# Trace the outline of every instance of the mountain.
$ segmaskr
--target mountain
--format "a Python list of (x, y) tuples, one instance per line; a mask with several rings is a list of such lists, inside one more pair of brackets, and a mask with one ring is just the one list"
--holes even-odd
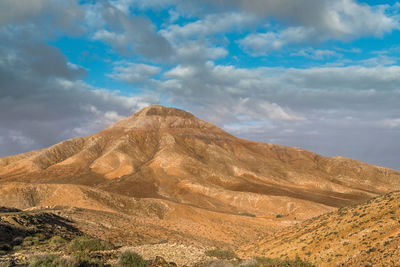
[(232, 136), (211, 123), (203, 121), (183, 110), (155, 105), (146, 108), (92, 136), (67, 140), (51, 147), (14, 156), (0, 158), (0, 205), (11, 206), (22, 209), (50, 206), (68, 206), (80, 208), (90, 213), (94, 211), (106, 212), (97, 218), (102, 221), (110, 212), (122, 216), (141, 216), (141, 221), (136, 223), (148, 231), (147, 225), (153, 225), (155, 230), (144, 237), (139, 226), (132, 242), (175, 236), (204, 243), (215, 241), (231, 244), (236, 244), (254, 239), (261, 235), (344, 206), (361, 202), (377, 195), (400, 189), (400, 172), (341, 157), (324, 157), (302, 149), (249, 141)]
[(240, 255), (246, 257), (252, 256), (283, 257), (295, 258), (297, 256), (311, 261), (317, 266), (397, 266), (400, 261), (398, 250), (400, 243), (400, 192), (394, 192), (370, 200), (361, 204), (342, 208), (335, 212), (322, 215), (316, 218), (307, 220), (300, 224), (286, 229), (257, 242), (242, 247)]

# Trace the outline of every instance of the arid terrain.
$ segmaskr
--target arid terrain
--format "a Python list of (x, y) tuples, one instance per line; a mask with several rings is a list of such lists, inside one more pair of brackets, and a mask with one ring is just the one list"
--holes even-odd
[(335, 212), (322, 215), (281, 231), (253, 244), (244, 246), (239, 250), (242, 257), (258, 256), (292, 258), (297, 255), (319, 266), (397, 266), (400, 262), (400, 257), (398, 250), (400, 243), (400, 192), (393, 192), (370, 200), (361, 204), (342, 208)]
[[(371, 260), (365, 255), (391, 247), (384, 245), (390, 234), (389, 227), (397, 214), (385, 215), (395, 211), (396, 200), (387, 201), (379, 198), (363, 205), (357, 217), (354, 212), (359, 206), (343, 207), (361, 203), (379, 195), (400, 189), (400, 172), (341, 157), (326, 157), (301, 149), (266, 143), (259, 143), (236, 138), (210, 123), (201, 120), (182, 110), (155, 105), (144, 109), (98, 133), (91, 136), (71, 139), (44, 149), (0, 159), (0, 206), (13, 207), (29, 212), (47, 211), (54, 215), (71, 221), (71, 225), (80, 232), (112, 243), (117, 246), (139, 246), (163, 244), (180, 244), (198, 249), (217, 247), (239, 249), (241, 256), (294, 257), (298, 255), (318, 264), (357, 263)], [(381, 245), (373, 245), (374, 230)], [(383, 217), (384, 224), (378, 223), (377, 216)], [(359, 225), (368, 218), (368, 224)], [(321, 216), (316, 219), (307, 220), (316, 216)], [(363, 241), (364, 235), (370, 239)]]

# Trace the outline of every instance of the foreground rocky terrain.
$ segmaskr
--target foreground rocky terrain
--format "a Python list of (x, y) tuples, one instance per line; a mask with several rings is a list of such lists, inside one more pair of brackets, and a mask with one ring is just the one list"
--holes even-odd
[[(82, 232), (75, 227), (78, 223), (58, 215), (64, 213), (64, 208), (59, 208), (23, 211), (17, 209), (0, 207), (0, 267), (21, 266), (57, 266), (68, 267), (91, 266), (143, 266), (164, 267), (187, 266), (246, 266), (250, 263), (254, 266), (259, 266), (256, 259), (247, 260), (238, 258), (234, 251), (217, 248), (194, 246), (168, 241), (131, 246), (125, 244), (117, 246), (111, 242), (99, 239)], [(285, 263), (292, 261), (271, 260), (263, 258), (258, 260)], [(69, 209), (69, 214), (74, 213), (73, 209)], [(292, 263), (303, 263), (298, 260)], [(102, 229), (98, 226), (93, 228)]]
[(398, 266), (400, 262), (400, 257), (398, 250), (400, 243), (400, 192), (393, 192), (370, 200), (361, 204), (342, 208), (335, 212), (322, 215), (305, 221), (295, 226), (283, 230), (253, 244), (241, 247), (238, 254), (244, 257), (262, 256), (271, 257), (287, 257), (292, 258), (298, 256), (320, 266)]

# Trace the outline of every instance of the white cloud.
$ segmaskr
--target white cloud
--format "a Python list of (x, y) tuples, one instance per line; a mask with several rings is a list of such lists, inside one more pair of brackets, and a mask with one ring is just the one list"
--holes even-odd
[(290, 54), (293, 56), (299, 56), (313, 59), (318, 60), (322, 60), (328, 58), (341, 56), (338, 53), (332, 50), (321, 49), (307, 48), (303, 48), (305, 49), (301, 49), (293, 53)]
[(198, 105), (200, 102), (207, 111), (201, 112), (212, 119), (219, 116), (219, 121), (232, 122), (246, 120), (263, 120), (267, 119), (276, 120), (301, 120), (305, 118), (302, 115), (298, 114), (287, 107), (283, 107), (278, 103), (274, 101), (267, 96), (262, 96), (264, 88), (268, 92), (268, 85), (275, 82), (267, 79), (273, 73), (267, 74), (263, 68), (257, 69), (238, 69), (231, 66), (214, 65), (211, 61), (201, 65), (180, 65), (172, 69), (164, 74), (168, 80), (160, 84), (163, 93), (170, 97), (171, 101), (181, 103), (189, 107)]
[(127, 14), (128, 14), (131, 8), (136, 9), (136, 8), (141, 10), (152, 9), (165, 8), (178, 2), (180, 1), (178, 0), (111, 0), (110, 3), (117, 8)]
[(9, 130), (8, 136), (11, 140), (13, 143), (17, 143), (18, 145), (27, 146), (34, 144), (34, 140), (33, 139), (29, 137), (24, 135), (21, 131), (13, 130)]
[(183, 66), (179, 65), (174, 68), (170, 70), (165, 73), (165, 76), (170, 77), (177, 78), (181, 78), (185, 79), (189, 77), (193, 77), (196, 73), (197, 69), (193, 66)]
[(257, 121), (302, 121), (338, 118), (353, 118), (374, 123), (384, 114), (400, 112), (397, 101), (400, 101), (400, 66), (389, 66), (367, 67), (361, 65), (357, 66), (329, 67), (316, 67), (304, 69), (267, 68), (263, 67), (249, 69), (236, 67), (228, 65), (216, 65), (211, 62), (195, 65), (181, 64), (164, 73), (164, 80), (159, 83), (159, 91), (173, 103), (179, 103), (190, 110), (195, 110), (207, 120), (226, 125), (242, 122)]
[(0, 26), (11, 24), (36, 30), (38, 35), (50, 34), (60, 30), (61, 29), (72, 34), (84, 32), (84, 27), (78, 22), (83, 22), (84, 12), (81, 6), (75, 1), (63, 1), (41, 0), (2, 0), (0, 3)]
[(101, 15), (101, 22), (97, 24), (92, 19), (98, 19), (98, 16), (94, 16), (90, 11), (87, 16), (88, 22), (93, 27), (94, 34), (92, 34), (92, 39), (102, 41), (109, 45), (123, 55), (141, 55), (152, 60), (166, 60), (172, 56), (174, 52), (169, 42), (162, 36), (156, 32), (156, 29), (151, 20), (146, 17), (135, 15), (125, 11), (125, 4), (130, 5), (130, 1), (126, 2), (122, 1), (117, 1), (111, 5), (106, 2), (100, 2), (92, 5)]
[(342, 0), (340, 1), (331, 1), (325, 14), (327, 15), (324, 19), (324, 25), (333, 37), (340, 39), (352, 39), (364, 36), (381, 36), (385, 33), (391, 32), (392, 30), (399, 29), (399, 22), (393, 17), (389, 17), (385, 14), (385, 10), (389, 8), (389, 6), (378, 6), (374, 7), (364, 4), (360, 4), (352, 0)]
[(13, 38), (2, 35), (0, 30), (0, 37), (2, 41), (0, 48), (0, 81), (1, 85), (0, 96), (0, 134), (2, 141), (0, 152), (0, 156), (24, 152), (48, 146), (77, 135), (88, 135), (103, 129), (116, 120), (131, 114), (147, 105), (159, 102), (158, 95), (154, 93), (150, 94), (138, 94), (134, 96), (124, 96), (108, 90), (93, 87), (80, 79), (83, 73), (82, 68), (69, 62), (60, 50), (46, 44), (33, 42), (25, 36), (21, 38), (17, 33)]
[(386, 5), (371, 6), (365, 3), (360, 3), (353, 0), (339, 0), (335, 1), (327, 0), (297, 0), (299, 1), (285, 0), (278, 1), (270, 0), (255, 0), (251, 1), (243, 0), (221, 0), (217, 1), (203, 0), (203, 2), (207, 2), (217, 6), (225, 11), (234, 8), (239, 8), (253, 13), (263, 18), (268, 18), (272, 17), (276, 20), (281, 21), (285, 21), (288, 25), (304, 27), (315, 29), (321, 34), (327, 35), (331, 38), (336, 38), (342, 40), (352, 39), (363, 36), (378, 36), (399, 29), (399, 22), (396, 16), (388, 14), (387, 10), (393, 9), (393, 7)]
[(128, 41), (128, 37), (124, 34), (120, 34), (113, 32), (111, 32), (107, 30), (102, 29), (97, 31), (96, 31), (93, 36), (93, 40), (101, 40), (105, 42), (113, 44), (113, 46), (120, 47), (121, 47), (125, 46)]
[(397, 119), (387, 119), (382, 121), (382, 125), (385, 127), (392, 129), (393, 128), (399, 128), (400, 126), (400, 118), (395, 118)]
[(219, 33), (225, 33), (233, 30), (237, 31), (244, 28), (256, 23), (256, 18), (248, 13), (238, 13), (228, 12), (230, 13), (217, 14), (213, 14), (207, 15), (204, 19), (200, 19), (194, 22), (188, 23), (182, 26), (174, 24), (168, 26), (166, 29), (160, 30), (160, 34), (169, 40), (175, 43), (195, 37), (196, 39), (212, 35)]
[(130, 83), (135, 83), (146, 82), (161, 71), (161, 68), (156, 66), (143, 64), (124, 62), (115, 63), (112, 74), (106, 75), (114, 79)]
[(315, 29), (306, 27), (290, 27), (286, 29), (279, 32), (254, 33), (248, 35), (243, 39), (239, 41), (240, 46), (249, 53), (255, 56), (265, 55), (272, 51), (281, 50), (285, 46), (292, 44), (297, 44), (306, 42), (311, 41), (318, 41), (320, 37)]
[(359, 62), (363, 64), (363, 65), (371, 67), (387, 65), (392, 65), (396, 64), (399, 58), (391, 57), (384, 55), (379, 55), (376, 57), (369, 58), (361, 61)]
[(299, 88), (318, 89), (358, 90), (372, 90), (371, 93), (378, 91), (399, 90), (400, 78), (400, 66), (377, 66), (373, 67), (357, 66), (350, 66), (346, 67), (317, 67), (306, 69), (290, 69), (284, 73), (282, 77), (285, 81), (291, 83)]
[(209, 46), (205, 43), (200, 41), (189, 41), (176, 47), (177, 55), (177, 59), (185, 61), (195, 61), (207, 59), (215, 59), (222, 58), (228, 55), (228, 51), (222, 47), (213, 47)]
[[(300, 26), (290, 26), (284, 29), (277, 31), (267, 31), (263, 33), (251, 33), (239, 42), (243, 49), (253, 55), (259, 56), (268, 54), (268, 52), (281, 49), (286, 46), (302, 44), (316, 43), (331, 40), (338, 40), (347, 41), (366, 36), (371, 36), (380, 37), (387, 33), (400, 29), (400, 25), (398, 19), (394, 16), (387, 15), (385, 11), (391, 7), (386, 5), (372, 7), (365, 4), (360, 4), (352, 0), (326, 1), (319, 1), (318, 3), (312, 0), (306, 1), (291, 1), (285, 5), (280, 2), (277, 6), (269, 1), (253, 3), (254, 7), (259, 7), (261, 10), (265, 10), (265, 14), (269, 16), (281, 16), (289, 21), (293, 20), (297, 21)], [(302, 10), (306, 6), (300, 7), (302, 2), (309, 5), (309, 10)], [(294, 5), (300, 9), (293, 9)], [(294, 17), (285, 17), (291, 14)], [(257, 13), (261, 11), (252, 10)], [(252, 3), (249, 4), (251, 10)], [(313, 1), (315, 6), (311, 5)], [(297, 12), (293, 15), (291, 12)]]

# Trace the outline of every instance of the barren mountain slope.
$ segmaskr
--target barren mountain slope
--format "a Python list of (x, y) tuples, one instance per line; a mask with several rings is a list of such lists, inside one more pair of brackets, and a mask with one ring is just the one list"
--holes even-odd
[(136, 199), (81, 185), (61, 184), (37, 184), (15, 183), (2, 183), (0, 187), (0, 205), (16, 206), (23, 209), (52, 211), (75, 222), (77, 227), (83, 232), (102, 239), (111, 241), (116, 244), (127, 245), (132, 245), (162, 242), (166, 240), (170, 242), (182, 242), (195, 245), (208, 245), (233, 246), (253, 240), (259, 236), (278, 229), (278, 225), (274, 221), (246, 216), (214, 212), (165, 200), (155, 199)]
[[(182, 211), (168, 218), (176, 216), (177, 220), (184, 220), (195, 214), (187, 210), (199, 212), (207, 216), (216, 216), (216, 214), (258, 216), (251, 221), (264, 225), (269, 224), (272, 230), (274, 225), (287, 226), (297, 221), (312, 217), (348, 204), (357, 203), (377, 195), (400, 188), (400, 172), (340, 157), (328, 158), (301, 149), (248, 141), (234, 137), (210, 123), (201, 120), (182, 110), (155, 105), (144, 109), (133, 115), (92, 136), (68, 140), (45, 149), (0, 159), (0, 203), (13, 203), (14, 207), (24, 208), (51, 205), (67, 205), (97, 210), (130, 213), (116, 204), (111, 205), (104, 200), (111, 196), (131, 203), (151, 203), (156, 206), (168, 205)], [(132, 209), (145, 213), (147, 209), (135, 204)]]
[(240, 255), (246, 257), (255, 256), (278, 257), (286, 257), (293, 258), (297, 255), (314, 263), (318, 266), (359, 266), (394, 266), (400, 263), (400, 256), (397, 251), (400, 244), (400, 192), (394, 192), (370, 200), (362, 204), (342, 208), (335, 212), (322, 215), (316, 218), (307, 220), (302, 223), (279, 232), (253, 244), (245, 246), (240, 249)]

